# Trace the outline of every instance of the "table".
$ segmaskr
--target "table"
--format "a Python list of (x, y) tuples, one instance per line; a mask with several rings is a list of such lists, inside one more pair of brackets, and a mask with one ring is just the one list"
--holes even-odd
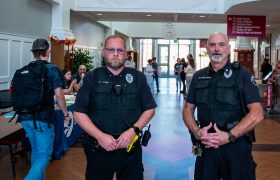
[[(79, 138), (83, 132), (83, 131), (75, 121), (73, 118), (73, 104), (67, 106), (71, 119), (68, 123), (64, 123), (64, 116), (61, 110), (57, 109), (55, 111), (54, 130), (55, 132), (53, 152), (53, 158), (56, 159), (61, 159), (65, 153), (66, 153), (70, 146), (72, 146)], [(16, 123), (16, 118), (14, 118), (12, 122), (8, 122), (11, 118), (13, 114), (11, 113), (0, 116), (0, 139), (1, 139), (21, 129), (22, 129), (22, 127), (20, 123)]]
[(1, 139), (6, 136), (11, 134), (22, 128), (20, 124), (21, 123), (16, 123), (16, 119), (18, 118), (14, 118), (12, 122), (9, 123), (8, 121), (11, 119), (13, 114), (9, 113), (7, 114), (3, 114), (5, 115), (0, 116), (0, 139)]
[[(16, 123), (16, 118), (15, 118), (10, 122), (9, 123), (10, 119), (14, 116), (10, 113), (4, 115), (0, 116), (0, 145), (4, 145), (9, 147), (9, 149), (11, 161), (13, 175), (14, 177), (16, 176), (15, 165), (16, 161), (16, 157), (14, 157), (18, 154), (24, 154), (26, 159), (26, 163), (28, 163), (27, 152), (27, 151), (31, 149), (27, 146), (26, 145), (27, 140), (25, 132), (21, 126), (20, 123)], [(22, 142), (22, 146), (24, 144), (20, 149), (16, 149), (14, 150), (12, 145), (16, 145), (20, 142)]]

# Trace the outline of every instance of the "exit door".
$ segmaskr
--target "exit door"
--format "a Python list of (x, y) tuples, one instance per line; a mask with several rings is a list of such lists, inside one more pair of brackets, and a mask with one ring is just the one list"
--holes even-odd
[(158, 74), (162, 77), (168, 77), (170, 72), (169, 71), (169, 57), (170, 59), (169, 50), (169, 45), (159, 45), (158, 48), (158, 56), (157, 60), (160, 70), (160, 74)]

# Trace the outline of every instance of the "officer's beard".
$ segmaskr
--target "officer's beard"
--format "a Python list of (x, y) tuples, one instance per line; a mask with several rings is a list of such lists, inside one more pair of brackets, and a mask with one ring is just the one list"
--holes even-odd
[(212, 59), (210, 60), (217, 63), (222, 61), (223, 59), (227, 58), (227, 54), (215, 53), (211, 53), (213, 54), (209, 54), (209, 58)]
[(105, 62), (106, 66), (107, 66), (115, 70), (116, 70), (124, 66), (125, 61), (122, 60), (121, 62), (119, 61), (111, 61), (105, 60)]

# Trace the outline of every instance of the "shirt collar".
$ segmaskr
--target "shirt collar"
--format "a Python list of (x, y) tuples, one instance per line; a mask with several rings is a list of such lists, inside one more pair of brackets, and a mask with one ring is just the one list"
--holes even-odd
[[(227, 72), (231, 69), (231, 65), (230, 61), (227, 61), (227, 62), (223, 68), (222, 69), (222, 70)], [(210, 74), (214, 73), (215, 73), (215, 72), (212, 67), (211, 64), (210, 62), (207, 70), (208, 74), (209, 74), (212, 73)]]

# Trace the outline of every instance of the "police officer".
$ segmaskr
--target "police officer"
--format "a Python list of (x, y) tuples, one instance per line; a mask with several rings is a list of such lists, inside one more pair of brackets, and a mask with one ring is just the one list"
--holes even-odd
[(116, 35), (112, 35), (105, 40), (103, 52), (103, 56), (105, 60), (106, 67), (100, 67), (88, 72), (83, 79), (83, 83), (78, 92), (74, 107), (74, 118), (80, 126), (87, 134), (84, 141), (84, 148), (87, 159), (86, 179), (112, 179), (115, 172), (117, 179), (143, 179), (142, 150), (139, 141), (134, 144), (134, 148), (127, 153), (127, 149), (141, 129), (147, 125), (155, 113), (156, 103), (147, 84), (144, 74), (136, 69), (123, 67), (126, 57), (126, 50), (125, 41), (122, 36)]
[[(195, 179), (247, 179), (255, 179), (255, 169), (256, 165), (253, 160), (251, 152), (252, 148), (252, 142), (248, 133), (258, 124), (264, 119), (263, 110), (260, 101), (259, 93), (253, 76), (247, 69), (242, 67), (237, 63), (231, 64), (228, 60), (228, 56), (230, 52), (230, 47), (228, 39), (226, 35), (222, 33), (217, 32), (210, 35), (207, 44), (207, 50), (210, 60), (209, 66), (196, 72), (194, 75), (183, 111), (183, 115), (184, 121), (189, 130), (194, 134), (196, 139), (200, 142), (201, 154), (197, 157), (195, 171)], [(197, 107), (199, 126), (194, 119), (194, 111)], [(246, 109), (249, 109), (245, 114)]]

